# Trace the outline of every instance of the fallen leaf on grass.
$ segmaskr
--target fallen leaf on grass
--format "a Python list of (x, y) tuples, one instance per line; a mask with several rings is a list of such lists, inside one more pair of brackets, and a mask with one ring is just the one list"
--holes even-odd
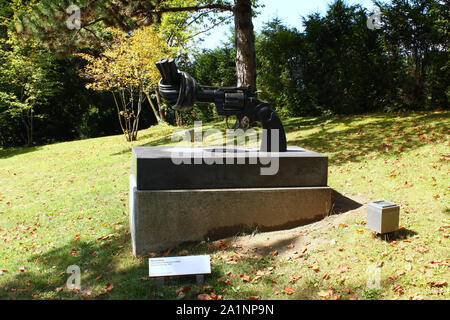
[(220, 295), (218, 295), (212, 292), (212, 293), (208, 294), (206, 293), (200, 294), (196, 297), (200, 300), (223, 300), (222, 296)]
[(429, 250), (429, 248), (425, 246), (418, 246), (416, 249), (418, 252), (423, 254), (424, 253), (428, 252)]
[(401, 276), (405, 274), (405, 271), (400, 271), (398, 272), (394, 275), (389, 276), (390, 279), (394, 280)]
[(407, 181), (405, 181), (404, 186), (406, 188), (411, 187), (415, 184), (412, 184)]
[(248, 282), (252, 279), (251, 278), (250, 276), (246, 274), (241, 274), (243, 275), (240, 275), (241, 280), (244, 282)]
[(261, 275), (257, 275), (253, 280), (253, 282), (255, 282), (261, 279), (262, 279), (263, 276)]
[(442, 291), (438, 289), (435, 289), (431, 291), (431, 294), (434, 295), (438, 295), (442, 294)]
[(320, 266), (316, 265), (311, 265), (313, 266), (309, 266), (309, 268), (316, 272), (318, 272), (320, 270)]
[(395, 281), (392, 289), (395, 294), (399, 296), (403, 294), (403, 288), (396, 282)]
[(295, 275), (297, 274), (290, 276), (288, 282), (290, 283), (294, 283), (300, 279), (301, 277), (301, 275)]
[(324, 299), (328, 299), (333, 295), (333, 291), (331, 290), (323, 290), (319, 291), (318, 295)]
[(192, 289), (190, 288), (192, 287), (186, 286), (183, 287), (179, 289), (182, 289), (182, 291), (187, 292), (188, 292)]
[(213, 286), (209, 285), (204, 285), (203, 288), (203, 290), (208, 291), (213, 291), (214, 290)]
[(428, 286), (433, 287), (443, 287), (448, 285), (447, 281), (443, 281), (445, 280), (441, 281), (437, 281), (439, 282), (432, 281), (427, 283)]
[(226, 283), (224, 284), (230, 285), (232, 284), (230, 279), (228, 278), (224, 279), (222, 278), (218, 278), (217, 281), (219, 282)]
[(338, 273), (343, 273), (349, 270), (349, 269), (348, 267), (344, 265), (340, 265), (337, 269)]
[(293, 295), (291, 294), (295, 293), (295, 290), (291, 288), (285, 288), (284, 287), (283, 292), (289, 295)]
[(111, 291), (114, 287), (114, 285), (109, 283), (107, 284), (106, 285), (106, 289), (107, 291)]
[(179, 291), (181, 292), (178, 292), (177, 297), (177, 299), (181, 300), (185, 298), (185, 293), (183, 291)]
[(260, 300), (260, 297), (256, 296), (251, 296), (247, 299), (250, 300)]

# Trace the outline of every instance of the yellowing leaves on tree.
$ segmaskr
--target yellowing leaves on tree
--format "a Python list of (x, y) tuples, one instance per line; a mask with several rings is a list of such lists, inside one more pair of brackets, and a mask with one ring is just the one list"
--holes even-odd
[(170, 49), (165, 42), (152, 26), (147, 26), (135, 30), (132, 34), (128, 34), (118, 29), (111, 28), (107, 29), (113, 40), (107, 43), (108, 48), (97, 57), (82, 53), (77, 54), (88, 62), (82, 74), (86, 78), (92, 80), (85, 87), (100, 91), (112, 91), (121, 127), (128, 141), (136, 140), (140, 114), (143, 103), (147, 98), (156, 117), (161, 122), (162, 114), (156, 108), (151, 98), (151, 93), (155, 92), (160, 78), (155, 62), (165, 57), (170, 57)]

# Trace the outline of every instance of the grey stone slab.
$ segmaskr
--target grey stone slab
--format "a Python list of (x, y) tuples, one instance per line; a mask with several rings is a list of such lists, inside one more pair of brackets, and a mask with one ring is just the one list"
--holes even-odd
[(130, 224), (134, 254), (141, 255), (174, 247), (185, 242), (198, 241), (208, 239), (218, 239), (236, 234), (244, 230), (252, 229), (257, 227), (259, 231), (269, 231), (287, 229), (322, 219), (328, 214), (331, 208), (332, 196), (332, 190), (328, 187), (294, 187), (260, 188), (208, 189), (162, 190), (142, 190), (132, 187), (130, 192)]
[[(324, 155), (298, 147), (289, 147), (286, 152), (262, 154), (256, 149), (213, 147), (184, 148), (176, 147), (133, 147), (134, 156), (132, 170), (136, 178), (136, 185), (138, 190), (174, 190), (197, 189), (248, 188), (275, 187), (304, 187), (327, 186), (328, 166), (328, 157)], [(263, 174), (264, 170), (268, 173), (277, 169), (276, 174), (272, 175)]]

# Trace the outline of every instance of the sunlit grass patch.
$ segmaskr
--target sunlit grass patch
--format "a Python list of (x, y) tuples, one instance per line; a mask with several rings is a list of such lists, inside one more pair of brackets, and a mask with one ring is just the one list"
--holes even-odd
[[(286, 119), (288, 143), (329, 155), (329, 185), (338, 192), (364, 201), (387, 200), (400, 204), (402, 230), (396, 234), (378, 237), (365, 227), (364, 208), (334, 215), (318, 223), (313, 230), (306, 226), (297, 230), (301, 235), (292, 246), (286, 244), (277, 249), (233, 246), (242, 237), (234, 237), (223, 243), (206, 240), (202, 243), (187, 244), (158, 255), (211, 254), (212, 274), (206, 278), (206, 287), (198, 286), (192, 277), (170, 278), (162, 292), (157, 291), (154, 279), (149, 279), (146, 257), (133, 257), (131, 248), (128, 221), (128, 179), (131, 169), (131, 146), (175, 145), (170, 134), (180, 129), (165, 125), (155, 126), (140, 132), (138, 141), (128, 144), (121, 135), (61, 143), (37, 147), (0, 150), (0, 297), (4, 299), (82, 299), (87, 298), (110, 299), (175, 299), (180, 297), (196, 299), (200, 294), (226, 299), (391, 299), (449, 299), (449, 244), (450, 222), (448, 202), (449, 184), (449, 112), (430, 112), (399, 115), (376, 114), (372, 115), (298, 118)], [(81, 292), (70, 292), (64, 287), (68, 276), (66, 269), (72, 263), (81, 267)], [(372, 268), (379, 271), (380, 288), (368, 288)], [(203, 131), (213, 128), (226, 129), (224, 121), (204, 124)], [(219, 144), (221, 137), (214, 135), (208, 144)]]

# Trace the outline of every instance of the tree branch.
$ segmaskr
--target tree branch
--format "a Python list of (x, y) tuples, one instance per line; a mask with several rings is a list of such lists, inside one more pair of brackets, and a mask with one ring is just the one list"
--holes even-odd
[(218, 9), (224, 11), (234, 11), (234, 6), (223, 5), (217, 4), (208, 4), (204, 5), (195, 6), (179, 7), (161, 7), (157, 9), (144, 11), (151, 14), (155, 14), (171, 12), (195, 11), (199, 11), (207, 9)]
[(217, 26), (223, 23), (232, 18), (232, 16), (225, 18), (222, 20), (214, 24), (210, 27), (206, 29), (200, 31), (190, 36), (185, 38), (185, 40), (189, 40), (199, 35), (207, 32), (211, 30)]

